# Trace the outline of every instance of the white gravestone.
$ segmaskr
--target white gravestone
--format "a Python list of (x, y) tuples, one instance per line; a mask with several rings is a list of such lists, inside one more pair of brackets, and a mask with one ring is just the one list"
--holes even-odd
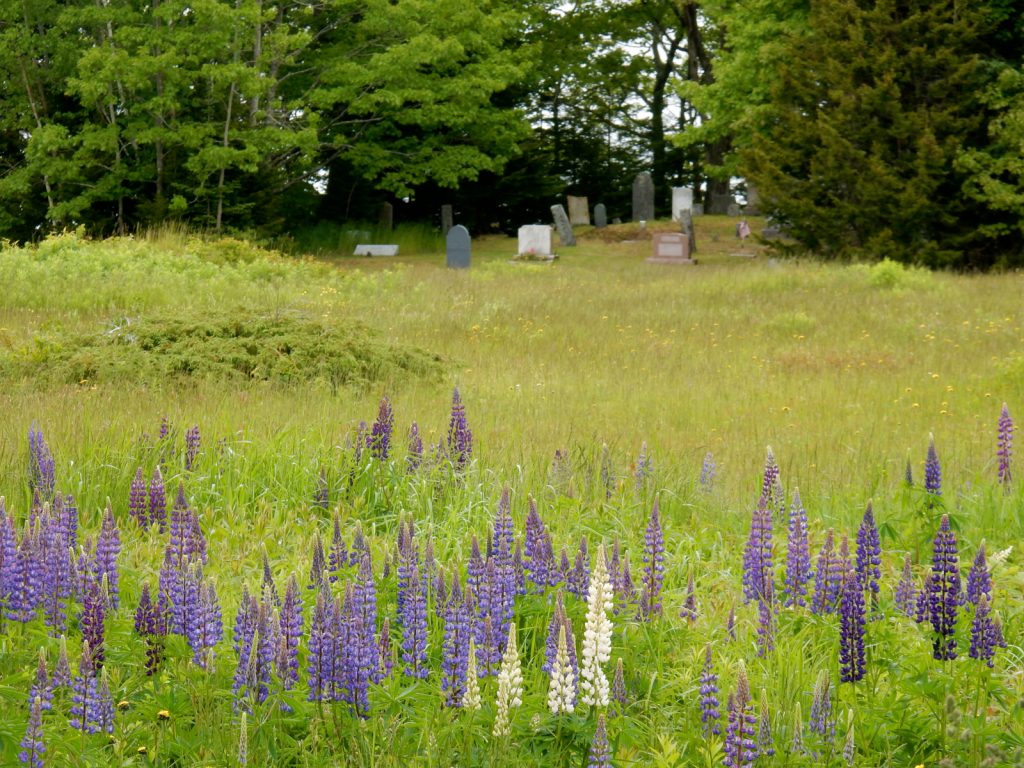
[(357, 256), (398, 256), (399, 247), (397, 244), (384, 244), (380, 245), (374, 244), (357, 244), (352, 255)]
[(548, 225), (526, 225), (519, 228), (518, 233), (518, 254), (522, 256), (539, 257), (537, 258), (548, 257), (552, 254), (552, 227)]
[(679, 222), (683, 210), (692, 211), (693, 207), (693, 189), (682, 187), (672, 187), (672, 219)]

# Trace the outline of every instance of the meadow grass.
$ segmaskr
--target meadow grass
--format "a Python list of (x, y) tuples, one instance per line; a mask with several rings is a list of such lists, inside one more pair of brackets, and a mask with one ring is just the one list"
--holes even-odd
[[(0, 422), (0, 486), (16, 519), (23, 520), (31, 498), (26, 475), (27, 430), (39, 424), (56, 456), (58, 488), (78, 498), (85, 528), (94, 533), (108, 496), (123, 528), (124, 604), (133, 606), (143, 581), (155, 582), (164, 540), (124, 519), (129, 484), (138, 466), (148, 474), (163, 458), (169, 490), (182, 481), (200, 514), (228, 627), (244, 583), (257, 588), (264, 550), (280, 580), (293, 570), (305, 584), (311, 535), (330, 536), (329, 515), (309, 502), (322, 471), (347, 534), (358, 519), (370, 535), (376, 569), (390, 557), (398, 518), (413, 515), (419, 536), (432, 537), (440, 560), (454, 567), (469, 559), (469, 533), (485, 539), (502, 487), (513, 488), (513, 518), (521, 531), (528, 494), (535, 497), (558, 545), (573, 555), (581, 533), (592, 541), (621, 539), (639, 573), (646, 521), (655, 498), (661, 501), (667, 548), (664, 621), (621, 626), (613, 656), (623, 656), (634, 706), (614, 728), (616, 765), (710, 765), (720, 763), (719, 745), (701, 739), (693, 706), (705, 641), (722, 644), (725, 615), (737, 604), (740, 641), (721, 650), (723, 683), (733, 682), (741, 658), (776, 708), (777, 741), (791, 737), (791, 702), (805, 699), (821, 667), (835, 667), (833, 627), (819, 616), (780, 614), (778, 649), (763, 660), (752, 653), (757, 614), (738, 600), (740, 554), (760, 488), (767, 446), (772, 446), (787, 491), (799, 488), (811, 521), (812, 547), (831, 526), (852, 535), (869, 499), (881, 526), (889, 592), (905, 551), (924, 569), (940, 511), (951, 512), (967, 554), (987, 538), (991, 551), (1016, 546), (997, 570), (997, 594), (1010, 647), (995, 676), (961, 664), (941, 672), (913, 624), (873, 621), (870, 683), (836, 690), (838, 712), (854, 712), (863, 764), (908, 765), (951, 757), (981, 766), (985, 749), (948, 728), (951, 718), (967, 721), (975, 736), (1007, 750), (1024, 742), (1018, 710), (1024, 684), (1020, 639), (1024, 494), (1019, 479), (1008, 495), (994, 484), (996, 419), (1004, 401), (1016, 415), (1024, 402), (1024, 274), (933, 274), (884, 263), (875, 266), (777, 262), (732, 237), (733, 220), (708, 217), (698, 222), (698, 268), (645, 264), (651, 243), (632, 226), (586, 232), (552, 264), (512, 263), (516, 241), (494, 236), (475, 241), (470, 271), (445, 270), (443, 252), (368, 260), (321, 248), (313, 260), (266, 253), (241, 240), (211, 240), (173, 231), (98, 243), (67, 234), (29, 249), (0, 250), (0, 336), (9, 360), (37, 359), (45, 339), (100, 331), (119, 319), (174, 312), (197, 316), (217, 309), (299, 313), (328, 327), (366, 324), (388, 343), (427, 350), (442, 357), (443, 377), (382, 379), (341, 390), (316, 382), (239, 384), (210, 378), (133, 384), (129, 377), (45, 386), (6, 363)], [(518, 726), (518, 755), (505, 756), (487, 721), (436, 708), (437, 690), (393, 679), (373, 694), (381, 716), (363, 727), (321, 717), (259, 709), (250, 720), (252, 764), (315, 765), (340, 754), (366, 765), (438, 764), (582, 764), (593, 721)], [(143, 649), (125, 610), (108, 627), (114, 683), (131, 706), (113, 748), (94, 740), (78, 755), (71, 738), (54, 746), (68, 763), (235, 764), (239, 725), (228, 694), (234, 655), (222, 647), (215, 677), (187, 665), (184, 640), (173, 639), (174, 675), (147, 682), (137, 673)], [(415, 418), (428, 448), (445, 439), (453, 386), (460, 388), (474, 435), (474, 464), (456, 478), (442, 465), (410, 477), (403, 471), (404, 435)], [(1, 753), (12, 758), (27, 716), (22, 702), (37, 645), (53, 646), (39, 627), (0, 632), (5, 680)], [(383, 394), (395, 404), (398, 460), (389, 465), (355, 460), (351, 444), (357, 423), (373, 420)], [(517, 606), (524, 659), (542, 649), (550, 609), (541, 596), (527, 596)], [(930, 433), (934, 435), (943, 471), (943, 505), (902, 483), (907, 458), (919, 486)], [(676, 617), (691, 573), (700, 587), (702, 621), (692, 627)], [(181, 466), (181, 435), (197, 423), (205, 438), (197, 465)], [(527, 672), (528, 710), (540, 713), (547, 677), (532, 663)], [(170, 419), (177, 452), (168, 460), (155, 436), (163, 415)], [(635, 462), (643, 440), (654, 463), (653, 476), (635, 483)], [(697, 482), (708, 452), (717, 464), (712, 493)], [(990, 723), (973, 711), (966, 693), (986, 696)], [(560, 474), (551, 467), (556, 450), (567, 452), (567, 469)], [(601, 479), (604, 444), (613, 478), (610, 489)], [(153, 725), (161, 708), (175, 714), (169, 726)], [(393, 576), (381, 585), (382, 602), (394, 596)], [(585, 606), (574, 602), (569, 611), (580, 628)], [(778, 765), (806, 763), (780, 753)]]

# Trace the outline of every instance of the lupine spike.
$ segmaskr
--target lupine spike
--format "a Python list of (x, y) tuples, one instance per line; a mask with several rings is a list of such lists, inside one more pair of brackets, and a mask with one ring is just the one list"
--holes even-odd
[(774, 739), (771, 726), (770, 710), (766, 690), (762, 688), (761, 693), (759, 712), (759, 722), (757, 744), (758, 757), (771, 757), (775, 756)]
[(414, 421), (411, 425), (408, 437), (408, 451), (406, 460), (407, 472), (415, 472), (421, 465), (423, 458), (423, 443), (419, 431), (418, 424)]
[(185, 442), (186, 442), (185, 463), (185, 470), (189, 471), (193, 469), (200, 448), (201, 440), (199, 425), (195, 425), (186, 431)]
[(991, 579), (987, 565), (985, 541), (982, 541), (967, 577), (966, 586), (966, 599), (976, 607), (984, 595), (991, 602), (992, 593)]
[(997, 475), (999, 483), (1009, 490), (1011, 479), (1011, 471), (1012, 443), (1014, 428), (1014, 423), (1011, 417), (1006, 403), (1003, 403), (997, 429), (997, 458), (998, 462)]
[(451, 412), (447, 437), (447, 456), (456, 470), (462, 470), (467, 467), (472, 457), (473, 445), (473, 436), (466, 419), (465, 409), (459, 390), (455, 387), (453, 394)]
[(851, 571), (847, 575), (844, 584), (839, 612), (840, 616), (840, 647), (839, 651), (840, 673), (840, 682), (857, 682), (863, 678), (866, 672), (865, 649), (864, 645), (865, 633), (865, 609), (863, 585), (855, 573)]
[(929, 434), (929, 445), (925, 465), (925, 479), (924, 486), (925, 492), (934, 496), (941, 496), (941, 468), (935, 445), (934, 434)]
[(705, 648), (705, 661), (700, 679), (701, 713), (702, 729), (706, 735), (719, 735), (721, 731), (719, 723), (720, 717), (720, 704), (719, 697), (718, 676), (714, 668), (711, 645), (709, 642)]
[(142, 468), (139, 467), (130, 485), (129, 500), (129, 515), (142, 527), (148, 526), (150, 518), (147, 506), (147, 498), (145, 481)]
[(895, 591), (894, 602), (899, 610), (909, 617), (914, 617), (916, 612), (917, 598), (916, 582), (912, 570), (911, 554), (907, 554), (905, 558), (901, 578)]
[(167, 518), (167, 506), (164, 483), (160, 467), (156, 465), (151, 479), (148, 493), (149, 509), (149, 522), (158, 524), (161, 534), (166, 530)]
[(36, 696), (31, 704), (29, 720), (25, 735), (20, 743), (22, 750), (18, 756), (20, 762), (33, 768), (44, 768), (44, 763), (43, 757), (47, 751), (43, 740), (42, 723), (42, 716), (43, 706), (41, 698)]
[(807, 585), (813, 574), (811, 564), (806, 512), (803, 508), (798, 487), (794, 492), (789, 513), (785, 580), (783, 605), (788, 606), (805, 606), (807, 602)]
[(592, 740), (589, 752), (587, 768), (611, 768), (612, 766), (610, 745), (607, 736), (605, 718), (602, 713), (598, 717), (594, 736)]
[(716, 467), (713, 455), (709, 450), (705, 455), (702, 465), (700, 476), (700, 485), (702, 490), (706, 493), (712, 493), (716, 471)]
[(927, 600), (928, 612), (934, 633), (933, 644), (933, 657), (937, 660), (954, 660), (957, 656), (957, 645), (955, 633), (958, 606), (960, 602), (961, 582), (956, 538), (950, 527), (948, 515), (943, 515), (933, 546), (933, 570), (927, 586), (927, 594), (922, 598)]
[(608, 706), (609, 696), (609, 684), (602, 667), (610, 659), (612, 625), (607, 613), (613, 609), (613, 595), (605, 564), (604, 548), (602, 544), (598, 549), (594, 570), (591, 576), (588, 597), (588, 605), (582, 653), (580, 680), (581, 700), (585, 705), (603, 707)]
[(879, 532), (874, 517), (872, 505), (869, 501), (856, 537), (856, 573), (861, 585), (861, 589), (871, 593), (873, 599), (879, 594), (881, 551)]
[(643, 618), (648, 620), (660, 615), (662, 611), (661, 591), (663, 583), (665, 568), (664, 564), (665, 554), (664, 537), (660, 520), (658, 499), (655, 499), (645, 534), (645, 543), (643, 561), (645, 565), (644, 570), (643, 585), (640, 601), (640, 613)]
[(389, 397), (385, 396), (380, 400), (378, 414), (371, 430), (370, 441), (370, 451), (373, 458), (383, 462), (389, 458), (394, 420), (393, 411)]

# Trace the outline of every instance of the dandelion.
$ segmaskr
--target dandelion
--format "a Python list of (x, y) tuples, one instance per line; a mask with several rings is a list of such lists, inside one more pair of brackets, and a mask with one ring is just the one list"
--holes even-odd
[(576, 691), (576, 680), (574, 672), (569, 659), (565, 627), (563, 623), (559, 628), (557, 651), (551, 668), (548, 701), (548, 707), (553, 714), (572, 713), (575, 707)]
[(582, 653), (581, 674), (582, 703), (589, 706), (606, 707), (609, 701), (609, 684), (601, 665), (606, 664), (610, 657), (612, 632), (613, 628), (608, 613), (613, 607), (613, 596), (605, 562), (604, 547), (600, 544), (597, 555), (594, 570), (591, 575), (588, 598), (588, 609), (586, 619)]
[(998, 425), (997, 436), (997, 452), (998, 466), (997, 475), (999, 483), (1003, 485), (1009, 490), (1009, 485), (1011, 481), (1011, 474), (1012, 440), (1014, 428), (1014, 424), (1009, 412), (1007, 405), (1003, 403)]
[(597, 725), (593, 739), (590, 747), (587, 768), (612, 768), (610, 745), (607, 738), (605, 718), (603, 714), (598, 716)]
[(492, 734), (497, 737), (508, 736), (511, 732), (511, 709), (516, 708), (522, 705), (523, 682), (520, 658), (518, 652), (516, 640), (516, 626), (513, 622), (509, 628), (508, 640), (506, 646), (498, 676), (498, 687), (496, 699), (496, 717)]

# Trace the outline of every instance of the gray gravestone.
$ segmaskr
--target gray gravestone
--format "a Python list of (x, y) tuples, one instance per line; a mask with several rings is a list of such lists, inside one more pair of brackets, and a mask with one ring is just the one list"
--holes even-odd
[(561, 204), (551, 206), (551, 211), (559, 236), (562, 246), (573, 246), (577, 244), (573, 233), (571, 224), (565, 210)]
[(604, 228), (608, 225), (606, 207), (603, 203), (599, 203), (594, 208), (594, 223), (596, 228)]
[(756, 216), (761, 214), (760, 203), (760, 197), (757, 188), (752, 184), (748, 183), (747, 188), (747, 202), (745, 208), (746, 215)]
[(446, 261), (447, 267), (457, 269), (466, 269), (470, 268), (471, 246), (471, 238), (467, 229), (461, 225), (454, 225), (448, 232), (446, 236)]
[(687, 235), (689, 247), (689, 252), (694, 253), (697, 251), (697, 246), (693, 221), (691, 211), (685, 210), (680, 213), (680, 227), (682, 234)]
[(740, 207), (738, 203), (733, 199), (727, 206), (727, 215), (731, 217), (738, 217), (740, 214)]
[(441, 222), (442, 234), (446, 236), (453, 226), (453, 207), (450, 205), (442, 205), (441, 210)]
[(590, 225), (589, 210), (589, 202), (587, 197), (583, 196), (567, 196), (569, 222), (573, 225), (586, 226)]
[(393, 207), (388, 201), (381, 204), (379, 211), (379, 223), (381, 228), (387, 231), (391, 231), (393, 227)]
[(641, 221), (654, 220), (654, 210), (655, 190), (651, 175), (647, 172), (641, 172), (634, 178), (632, 194), (632, 218), (634, 222)]

